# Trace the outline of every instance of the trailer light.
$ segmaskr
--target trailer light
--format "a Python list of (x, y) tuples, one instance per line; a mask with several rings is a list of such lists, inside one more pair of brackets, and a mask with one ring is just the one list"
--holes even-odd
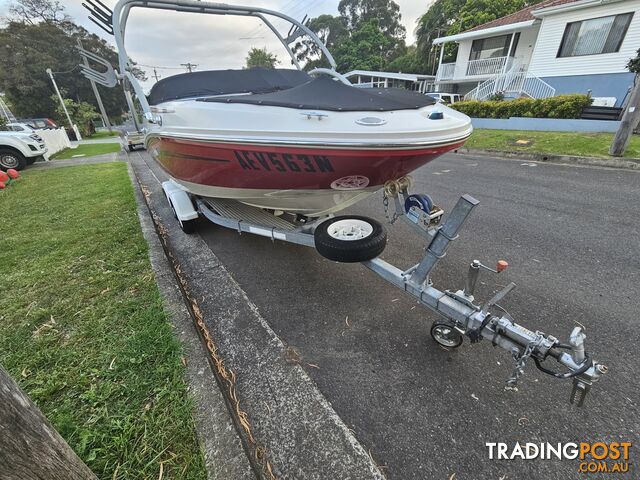
[(503, 271), (508, 267), (509, 263), (503, 260), (499, 260), (497, 263), (496, 269), (498, 273)]

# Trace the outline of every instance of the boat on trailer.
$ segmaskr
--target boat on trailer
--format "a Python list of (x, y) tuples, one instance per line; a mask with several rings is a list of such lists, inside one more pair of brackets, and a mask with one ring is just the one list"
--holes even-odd
[(147, 134), (147, 149), (173, 180), (192, 193), (203, 196), (234, 199), (258, 207), (279, 210), (316, 217), (339, 211), (381, 189), (386, 182), (399, 179), (441, 155), (462, 145), (472, 131), (470, 118), (436, 102), (430, 97), (414, 92), (397, 89), (359, 89), (323, 73), (317, 78), (298, 70), (254, 68), (243, 70), (193, 72), (166, 78), (155, 84), (149, 96), (150, 109), (159, 119)]
[[(86, 0), (94, 22), (115, 37), (119, 58), (119, 72), (115, 72), (103, 58), (95, 61), (108, 69), (103, 73), (85, 66), (82, 74), (106, 86), (115, 86), (117, 79), (131, 85), (141, 104), (147, 121), (145, 140), (150, 153), (171, 178), (161, 185), (183, 231), (193, 233), (201, 217), (230, 229), (311, 247), (329, 259), (342, 262), (359, 262), (439, 316), (430, 329), (431, 338), (446, 350), (461, 346), (466, 335), (473, 344), (485, 339), (511, 353), (516, 363), (504, 389), (514, 391), (528, 361), (532, 361), (540, 371), (556, 378), (574, 380), (570, 401), (581, 406), (592, 385), (608, 370), (585, 351), (585, 328), (576, 325), (567, 342), (518, 324), (498, 303), (516, 286), (512, 281), (485, 303), (475, 299), (475, 289), (481, 270), (498, 274), (506, 269), (507, 263), (499, 260), (494, 269), (473, 259), (463, 289), (439, 291), (433, 284), (431, 273), (479, 201), (464, 194), (447, 216), (426, 194), (410, 194), (411, 181), (407, 174), (446, 152), (459, 147), (472, 132), (469, 118), (433, 101), (430, 97), (400, 90), (356, 90), (335, 68), (335, 62), (322, 42), (305, 25), (288, 16), (272, 10), (191, 0), (119, 0), (112, 12), (98, 0)], [(125, 25), (132, 7), (260, 18), (285, 46), (298, 70), (235, 70), (191, 73), (172, 77), (156, 83), (148, 99), (132, 73), (124, 44)], [(414, 265), (403, 270), (379, 258), (386, 244), (386, 232), (380, 223), (367, 217), (332, 215), (382, 189), (385, 214), (391, 224), (402, 218), (426, 241), (424, 256)], [(314, 40), (333, 68), (303, 72), (289, 45), (303, 34)], [(269, 20), (272, 16), (292, 23), (289, 34), (283, 37)], [(564, 372), (545, 366), (554, 359)]]

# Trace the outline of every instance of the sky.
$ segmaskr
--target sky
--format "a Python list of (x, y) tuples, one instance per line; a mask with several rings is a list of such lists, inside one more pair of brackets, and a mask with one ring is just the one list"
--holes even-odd
[[(187, 13), (135, 8), (131, 12), (127, 27), (125, 42), (129, 56), (146, 71), (148, 79), (142, 86), (147, 90), (155, 82), (153, 65), (161, 78), (186, 71), (180, 64), (189, 62), (197, 65), (196, 70), (242, 68), (247, 52), (251, 47), (266, 48), (278, 56), (281, 66), (288, 68), (290, 64), (288, 55), (273, 33), (256, 19), (251, 18)], [(338, 0), (257, 0), (249, 1), (227, 0), (227, 4), (252, 5), (280, 11), (299, 20), (307, 13), (312, 18), (323, 13), (337, 15)], [(394, 0), (399, 4), (403, 23), (407, 31), (407, 45), (415, 41), (414, 32), (417, 20), (434, 0)], [(81, 5), (84, 0), (61, 0), (68, 13), (77, 24), (113, 43), (113, 37), (103, 32), (87, 18), (87, 12)], [(0, 17), (6, 16), (11, 0), (0, 0)], [(290, 26), (285, 21), (273, 23), (285, 35)], [(102, 0), (104, 4), (112, 7), (117, 0)]]

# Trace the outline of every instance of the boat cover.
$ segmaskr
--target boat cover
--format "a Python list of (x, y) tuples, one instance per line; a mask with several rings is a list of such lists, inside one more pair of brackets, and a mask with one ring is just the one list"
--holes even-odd
[(323, 76), (290, 88), (261, 94), (233, 96), (226, 96), (198, 99), (199, 101), (233, 103), (273, 106), (301, 109), (312, 109), (334, 111), (385, 111), (415, 109), (435, 104), (435, 100), (429, 96), (408, 90), (392, 88), (384, 89), (364, 89), (346, 85), (327, 76)]
[(181, 74), (162, 79), (153, 86), (148, 98), (149, 105), (156, 105), (167, 101), (213, 95), (225, 95), (243, 93), (266, 93), (290, 88), (308, 82), (311, 78), (306, 72), (289, 69), (270, 69), (257, 67), (252, 69), (238, 70), (204, 71)]

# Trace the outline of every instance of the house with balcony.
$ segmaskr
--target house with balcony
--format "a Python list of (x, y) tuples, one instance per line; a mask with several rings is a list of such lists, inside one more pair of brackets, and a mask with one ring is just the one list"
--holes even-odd
[[(500, 92), (508, 98), (528, 97), (539, 98), (572, 93), (590, 93), (601, 105), (620, 106), (627, 96), (635, 76), (626, 69), (627, 62), (635, 56), (640, 44), (640, 0), (546, 0), (517, 12), (457, 34), (436, 39), (433, 43), (441, 46), (440, 60), (436, 78), (437, 91), (465, 94), (465, 99), (484, 100)], [(446, 44), (457, 43), (456, 62), (443, 63), (444, 53), (451, 50)]]

